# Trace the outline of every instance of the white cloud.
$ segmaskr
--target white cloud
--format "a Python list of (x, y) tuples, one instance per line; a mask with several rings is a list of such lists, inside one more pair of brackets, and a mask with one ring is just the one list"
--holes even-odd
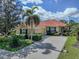
[(78, 17), (79, 17), (78, 9), (76, 8), (68, 8), (66, 9), (62, 12), (57, 12), (53, 14), (55, 18), (62, 19), (63, 19), (69, 16)]
[(41, 0), (27, 0), (27, 3), (31, 3), (42, 4), (44, 2)]
[(57, 3), (58, 3), (58, 0), (53, 0)]
[(23, 10), (29, 9), (31, 8), (27, 6), (23, 6)]
[(65, 15), (72, 15), (78, 12), (78, 9), (76, 8), (67, 8), (64, 12)]
[(23, 4), (32, 3), (38, 4), (42, 4), (44, 2), (41, 0), (20, 0)]
[(42, 19), (46, 20), (47, 19), (64, 19), (69, 16), (73, 16), (78, 17), (79, 15), (78, 13), (77, 15), (78, 9), (76, 8), (68, 8), (63, 11), (64, 12), (59, 12), (57, 11), (56, 13), (50, 12), (52, 11), (47, 11), (41, 7), (39, 5), (39, 10), (36, 10), (36, 13), (40, 15)]
[[(41, 20), (56, 19), (68, 19), (66, 18), (70, 16), (75, 17), (79, 17), (79, 13), (78, 12), (77, 14), (78, 10), (77, 8), (68, 8), (66, 9), (62, 12), (58, 12), (54, 13), (50, 11), (45, 10), (45, 9), (40, 6), (38, 6), (38, 11), (36, 8), (35, 13), (36, 14), (38, 14), (40, 16)], [(25, 6), (23, 7), (25, 10), (31, 8), (29, 7)]]
[(63, 18), (64, 16), (63, 12), (55, 12), (57, 13), (53, 13), (53, 16), (56, 18)]
[(77, 13), (75, 14), (71, 16), (74, 17), (79, 18), (79, 13)]
[(41, 20), (54, 19), (53, 13), (50, 11), (46, 11), (46, 10), (39, 6), (38, 7), (39, 10), (34, 10), (36, 11), (35, 14), (38, 14), (40, 16)]

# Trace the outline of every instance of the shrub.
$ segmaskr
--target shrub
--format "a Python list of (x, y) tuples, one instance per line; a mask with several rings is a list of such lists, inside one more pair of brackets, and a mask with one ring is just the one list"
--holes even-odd
[(9, 38), (4, 36), (3, 36), (1, 37), (0, 38), (0, 42), (8, 42), (9, 40)]
[(12, 29), (8, 34), (9, 35), (16, 35), (16, 30)]
[(28, 35), (26, 33), (25, 35), (25, 39), (28, 39)]
[(21, 44), (28, 45), (32, 44), (32, 40), (27, 39), (25, 40), (20, 41), (23, 43)]
[(34, 41), (38, 41), (42, 39), (42, 35), (41, 34), (37, 34), (33, 36), (32, 39)]
[(57, 32), (53, 35), (58, 36), (62, 34), (58, 32)]
[(62, 34), (65, 36), (69, 36), (69, 34), (70, 33), (66, 32)]
[(17, 35), (17, 38), (20, 39), (24, 39), (26, 38), (22, 35)]
[(11, 40), (10, 41), (10, 47), (15, 48), (20, 46), (20, 39), (19, 41), (18, 36), (14, 35), (13, 35)]

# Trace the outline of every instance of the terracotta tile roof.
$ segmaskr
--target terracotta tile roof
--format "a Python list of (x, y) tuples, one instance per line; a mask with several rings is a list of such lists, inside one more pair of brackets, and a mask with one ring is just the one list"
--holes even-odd
[(58, 27), (62, 27), (66, 26), (66, 24), (62, 22), (54, 20), (49, 20), (45, 21), (39, 22), (41, 23), (37, 26), (44, 27), (49, 26)]

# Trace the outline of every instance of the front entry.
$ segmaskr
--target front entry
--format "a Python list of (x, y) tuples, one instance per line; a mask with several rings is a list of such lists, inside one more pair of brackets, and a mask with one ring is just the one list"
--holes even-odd
[(46, 34), (49, 35), (54, 35), (52, 34), (56, 33), (56, 27), (46, 27)]

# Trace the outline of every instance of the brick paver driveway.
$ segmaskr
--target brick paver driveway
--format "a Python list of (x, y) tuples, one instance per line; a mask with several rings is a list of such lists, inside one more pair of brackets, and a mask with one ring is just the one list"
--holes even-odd
[(61, 50), (62, 50), (67, 39), (67, 37), (61, 36), (50, 36), (46, 38), (45, 39), (44, 41), (40, 43), (36, 43), (36, 52), (30, 54), (25, 58), (28, 59), (57, 59), (59, 55)]

